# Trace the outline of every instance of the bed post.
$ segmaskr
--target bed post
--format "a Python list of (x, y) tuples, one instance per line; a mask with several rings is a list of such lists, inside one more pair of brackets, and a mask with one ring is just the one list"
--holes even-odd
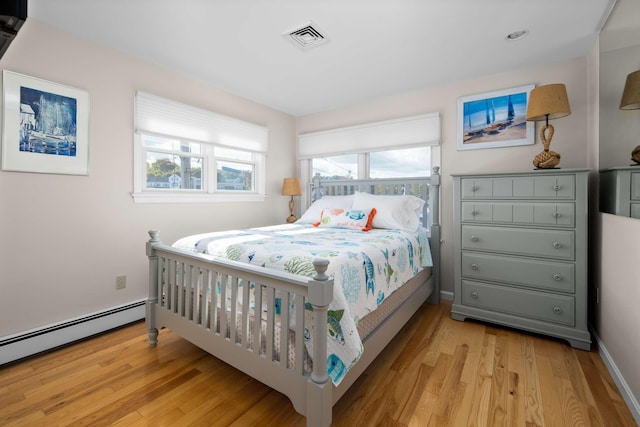
[(433, 261), (434, 291), (427, 301), (434, 304), (440, 304), (440, 257), (441, 235), (439, 213), (440, 215), (440, 209), (439, 205), (440, 199), (440, 180), (439, 167), (434, 167), (430, 182), (431, 190), (433, 197), (431, 198), (432, 202), (431, 211), (432, 216), (431, 233), (431, 248)]
[(150, 230), (148, 233), (150, 237), (149, 241), (146, 244), (146, 253), (149, 259), (149, 297), (146, 302), (146, 325), (148, 330), (149, 344), (151, 347), (155, 347), (157, 343), (158, 329), (157, 329), (155, 312), (158, 301), (158, 258), (153, 247), (153, 243), (159, 243), (158, 234), (160, 233), (156, 230)]
[(328, 260), (319, 258), (312, 261), (316, 272), (313, 278), (315, 282), (309, 282), (308, 291), (309, 301), (313, 307), (314, 317), (313, 358), (313, 370), (310, 378), (307, 382), (307, 395), (306, 410), (307, 426), (318, 427), (327, 427), (331, 425), (333, 404), (332, 393), (332, 383), (329, 377), (327, 367), (327, 323), (328, 319), (327, 312), (329, 305), (333, 298), (333, 282), (325, 273), (329, 264)]

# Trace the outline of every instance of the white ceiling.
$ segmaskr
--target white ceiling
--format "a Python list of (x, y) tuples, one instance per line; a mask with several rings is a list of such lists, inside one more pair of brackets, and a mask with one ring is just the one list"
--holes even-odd
[[(334, 109), (378, 98), (535, 65), (554, 62), (587, 55), (616, 0), (107, 0), (29, 0), (28, 11), (29, 17), (211, 84), (224, 90), (296, 116)], [(310, 22), (314, 22), (331, 41), (306, 51), (290, 43), (282, 34)], [(531, 33), (519, 41), (507, 41), (506, 35), (523, 28)]]

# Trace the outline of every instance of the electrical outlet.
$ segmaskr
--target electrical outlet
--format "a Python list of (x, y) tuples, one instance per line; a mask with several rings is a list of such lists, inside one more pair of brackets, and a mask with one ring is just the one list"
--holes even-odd
[(126, 287), (126, 282), (127, 276), (125, 275), (121, 275), (116, 277), (116, 289), (125, 289)]

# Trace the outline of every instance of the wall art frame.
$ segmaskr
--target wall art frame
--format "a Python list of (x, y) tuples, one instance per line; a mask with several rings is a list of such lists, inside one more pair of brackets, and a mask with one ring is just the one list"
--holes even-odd
[(530, 91), (536, 86), (532, 84), (512, 88), (459, 97), (457, 103), (457, 150), (464, 150), (509, 147), (535, 144), (535, 122), (526, 122), (526, 112)]
[(87, 91), (25, 75), (3, 70), (2, 137), (1, 168), (5, 171), (79, 175), (88, 175), (90, 99)]

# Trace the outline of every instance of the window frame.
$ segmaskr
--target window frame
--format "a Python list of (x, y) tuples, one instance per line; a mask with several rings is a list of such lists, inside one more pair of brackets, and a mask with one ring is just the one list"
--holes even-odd
[[(247, 122), (138, 91), (135, 95), (134, 122), (136, 126), (134, 130), (134, 188), (132, 194), (135, 203), (192, 203), (225, 202), (260, 202), (266, 200), (266, 158), (268, 147), (268, 131), (266, 127)], [(144, 145), (144, 135), (188, 143), (199, 144), (201, 153), (189, 157), (203, 157), (201, 189), (165, 188), (157, 188), (147, 187), (147, 152), (176, 154), (175, 150), (155, 149)], [(217, 190), (217, 164), (218, 160), (253, 165), (252, 190)], [(157, 112), (159, 122), (166, 118), (191, 131), (198, 131), (209, 140), (196, 140), (185, 135), (171, 134), (149, 130)], [(229, 149), (250, 154), (251, 160), (233, 158), (233, 156), (215, 156), (215, 147)], [(218, 141), (222, 134), (233, 137), (234, 131), (238, 137), (233, 144), (228, 141)], [(247, 146), (243, 147), (238, 141), (246, 141)], [(155, 108), (147, 108), (148, 104)], [(138, 116), (143, 118), (138, 122)]]

